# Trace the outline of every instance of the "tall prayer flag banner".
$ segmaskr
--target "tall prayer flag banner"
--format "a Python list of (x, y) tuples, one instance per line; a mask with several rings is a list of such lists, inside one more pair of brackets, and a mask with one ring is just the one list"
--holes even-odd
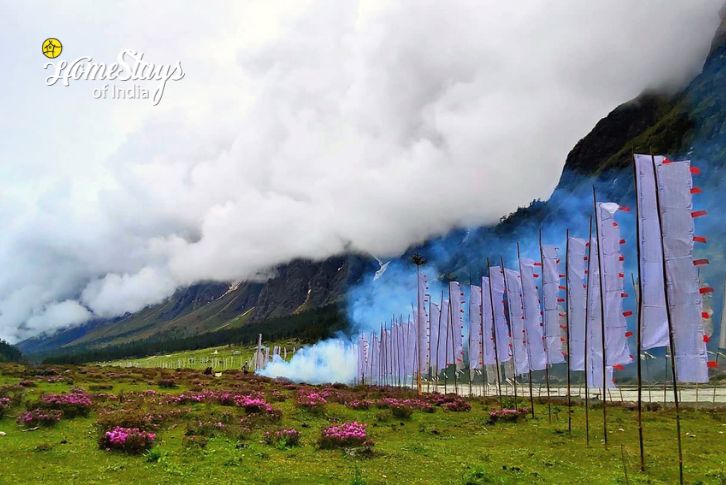
[(586, 240), (570, 236), (568, 243), (567, 265), (568, 269), (567, 280), (567, 307), (569, 326), (570, 352), (569, 361), (571, 370), (581, 371), (585, 369), (585, 340), (586, 296), (585, 277), (587, 262), (587, 244)]
[(663, 252), (661, 242), (660, 226), (657, 205), (655, 176), (653, 164), (653, 158), (657, 163), (661, 163), (665, 157), (636, 154), (634, 158), (635, 168), (635, 180), (637, 191), (637, 220), (639, 235), (639, 276), (644, 293), (638, 297), (642, 299), (640, 306), (642, 313), (640, 317), (641, 325), (641, 347), (646, 350), (656, 347), (666, 347), (669, 342), (663, 271)]
[(482, 288), (475, 285), (470, 285), (469, 314), (469, 365), (470, 369), (480, 369), (482, 366), (483, 358), (482, 351), (483, 347), (482, 340)]
[(455, 364), (458, 371), (464, 368), (464, 352), (463, 343), (464, 321), (464, 307), (465, 303), (464, 296), (461, 286), (458, 282), (452, 281), (449, 285), (451, 308), (451, 331), (453, 332), (452, 361), (446, 363)]
[(528, 373), (530, 369), (529, 364), (528, 352), (526, 346), (523, 306), (520, 273), (510, 269), (505, 269), (505, 274), (507, 291), (506, 294), (511, 333), (516, 374), (520, 375)]
[(489, 277), (482, 277), (482, 311), (484, 352), (484, 363), (487, 365), (495, 365), (496, 363), (494, 339), (494, 322), (490, 294), (490, 281)]
[(543, 260), (543, 303), (545, 347), (549, 364), (565, 363), (563, 352), (562, 339), (562, 333), (560, 326), (560, 314), (561, 312), (559, 304), (560, 278), (558, 249), (554, 246), (547, 245), (543, 245), (541, 249)]
[(491, 286), (493, 305), (494, 324), (497, 352), (497, 356), (500, 364), (511, 360), (511, 342), (504, 304), (504, 290), (505, 286), (503, 273), (501, 267), (497, 266), (491, 266), (490, 269), (489, 281)]
[(675, 349), (676, 375), (679, 382), (692, 382), (697, 383), (708, 382), (708, 363), (702, 316), (702, 298), (697, 269), (694, 263), (693, 253), (694, 247), (694, 218), (697, 213), (693, 210), (692, 199), (692, 181), (690, 161), (672, 161), (664, 159), (655, 161), (656, 177), (662, 236), (662, 244), (665, 267), (667, 299)]
[(600, 250), (602, 275), (601, 276), (604, 305), (606, 361), (608, 366), (620, 365), (630, 363), (632, 359), (627, 340), (627, 323), (622, 303), (624, 291), (624, 259), (620, 251), (621, 240), (619, 224), (615, 220), (614, 216), (619, 208), (618, 204), (610, 202), (597, 203), (596, 220), (598, 227), (597, 234), (599, 239), (598, 243)]
[(528, 350), (528, 356), (531, 370), (541, 370), (545, 369), (547, 362), (544, 346), (542, 317), (540, 303), (536, 286), (535, 269), (535, 261), (524, 258), (520, 260), (520, 269), (522, 292), (523, 311), (525, 324), (526, 343)]

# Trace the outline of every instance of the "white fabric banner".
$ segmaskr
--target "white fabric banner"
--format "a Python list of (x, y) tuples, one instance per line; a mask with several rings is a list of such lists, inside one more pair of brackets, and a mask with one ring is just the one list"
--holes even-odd
[(437, 371), (443, 371), (446, 367), (447, 345), (448, 343), (448, 348), (451, 348), (451, 340), (449, 318), (449, 300), (444, 300), (441, 307), (439, 322), (439, 328), (436, 349), (437, 347)]
[(702, 300), (697, 269), (693, 263), (693, 246), (694, 224), (692, 214), (692, 180), (689, 161), (677, 161), (667, 163), (662, 162), (656, 166), (656, 178), (659, 197), (668, 297), (668, 301), (674, 338), (676, 365), (676, 375), (679, 382), (690, 382), (699, 383), (708, 382), (707, 356), (702, 317)]
[(430, 305), (430, 341), (429, 343), (430, 347), (429, 351), (431, 368), (434, 375), (438, 373), (439, 368), (437, 358), (437, 347), (439, 336), (439, 321), (441, 317), (441, 310), (438, 304), (432, 303)]
[[(641, 321), (641, 347), (645, 350), (657, 347), (666, 347), (669, 343), (663, 272), (663, 254), (661, 240), (660, 226), (656, 198), (656, 187), (652, 155), (635, 154), (634, 159), (638, 195), (637, 206), (637, 221), (639, 233), (639, 239), (638, 243), (640, 256), (639, 267), (640, 279), (643, 293), (640, 306), (642, 310)], [(662, 163), (663, 156), (656, 156), (656, 163)]]
[(529, 372), (529, 362), (528, 353), (525, 342), (526, 342), (521, 284), (519, 272), (509, 269), (505, 269), (506, 294), (508, 314), (512, 339), (514, 361), (517, 375), (525, 374)]
[(406, 374), (410, 376), (415, 375), (417, 369), (416, 360), (416, 343), (417, 331), (415, 323), (410, 321), (405, 324), (407, 337), (406, 338)]
[(504, 306), (504, 278), (501, 267), (495, 266), (491, 266), (490, 271), (489, 280), (491, 285), (492, 299), (494, 307), (493, 316), (494, 314), (495, 344), (498, 358), (500, 364), (511, 360), (511, 342), (508, 324)]
[[(587, 337), (588, 341), (587, 350), (587, 370), (588, 386), (598, 388), (603, 388), (602, 375), (603, 377), (602, 328), (599, 271), (597, 240), (593, 237), (590, 242), (590, 248), (588, 264), (587, 295)], [(612, 366), (606, 366), (606, 387), (614, 387), (612, 380)]]
[(544, 343), (543, 326), (541, 308), (536, 285), (534, 260), (524, 258), (519, 261), (522, 289), (522, 296), (526, 338), (526, 345), (528, 349), (528, 356), (531, 370), (542, 370), (546, 368), (547, 360), (544, 347)]
[(482, 277), (482, 306), (484, 350), (484, 361), (486, 365), (495, 365), (496, 363), (494, 339), (493, 315), (492, 310), (489, 279), (488, 277)]
[(482, 291), (481, 287), (474, 285), (470, 285), (469, 314), (469, 339), (468, 343), (469, 361), (469, 365), (470, 369), (480, 369), (483, 361), (482, 351), (483, 347), (482, 340)]
[(586, 291), (585, 280), (587, 253), (586, 240), (577, 238), (571, 236), (568, 241), (567, 248), (568, 252), (567, 256), (567, 311), (569, 326), (569, 345), (570, 349), (569, 364), (571, 370), (584, 371)]
[(560, 281), (559, 262), (558, 248), (554, 246), (543, 245), (541, 249), (543, 258), (542, 264), (543, 280), (543, 304), (545, 347), (549, 364), (555, 364), (565, 362), (563, 352), (563, 333), (560, 327), (560, 316), (561, 310), (558, 302)]
[(601, 269), (603, 273), (601, 279), (603, 287), (605, 304), (604, 309), (607, 365), (627, 364), (633, 361), (629, 348), (626, 335), (627, 329), (627, 322), (623, 312), (624, 272), (623, 256), (620, 252), (620, 228), (614, 217), (619, 208), (618, 204), (607, 202), (597, 204), (596, 220), (600, 251), (599, 255), (602, 259)]

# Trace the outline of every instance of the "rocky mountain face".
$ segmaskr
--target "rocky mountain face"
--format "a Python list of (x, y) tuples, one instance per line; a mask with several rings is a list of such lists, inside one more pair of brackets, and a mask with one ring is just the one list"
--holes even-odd
[[(675, 94), (646, 93), (618, 107), (599, 122), (569, 153), (560, 182), (549, 201), (536, 201), (503, 219), (499, 225), (470, 231), (456, 230), (410, 251), (425, 253), (433, 248), (447, 247), (446, 258), (439, 258), (437, 266), (443, 277), (471, 278), (471, 254), (490, 254), (495, 247), (513, 247), (520, 233), (534, 233), (542, 226), (570, 218), (575, 208), (572, 194), (589, 191), (593, 183), (598, 183), (603, 196), (619, 200), (632, 196), (632, 181), (626, 174), (633, 152), (665, 153), (709, 161), (700, 185), (716, 193), (721, 190), (726, 154), (726, 23), (722, 22), (702, 71), (686, 88)], [(21, 342), (18, 346), (26, 355), (67, 347), (87, 346), (91, 348), (150, 339), (174, 339), (231, 328), (272, 318), (304, 313), (324, 306), (343, 302), (349, 285), (358, 281), (364, 273), (378, 269), (374, 261), (357, 255), (344, 255), (317, 262), (297, 260), (276, 268), (274, 277), (265, 282), (221, 283), (203, 283), (179, 290), (167, 300), (136, 313), (110, 320), (95, 321), (48, 336), (41, 336)], [(710, 250), (715, 262), (723, 267), (723, 246), (718, 241), (726, 240), (725, 228), (717, 225), (712, 228), (715, 243)]]
[(365, 270), (369, 270), (374, 263), (363, 257), (351, 255), (331, 258), (318, 262), (296, 260), (275, 269), (274, 277), (264, 282), (202, 283), (181, 289), (162, 303), (148, 307), (136, 313), (113, 319), (88, 322), (84, 325), (59, 331), (52, 335), (32, 338), (18, 344), (25, 354), (36, 354), (64, 347), (86, 346), (90, 348), (101, 346), (121, 344), (146, 339), (174, 339), (241, 326), (246, 324), (301, 313), (329, 305), (343, 302), (349, 284), (359, 279)]

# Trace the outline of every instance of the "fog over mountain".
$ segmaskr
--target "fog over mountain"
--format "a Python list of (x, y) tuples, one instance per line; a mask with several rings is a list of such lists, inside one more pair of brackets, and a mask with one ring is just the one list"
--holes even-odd
[[(295, 258), (322, 259), (349, 251), (391, 257), (415, 244), (459, 226), (490, 224), (535, 198), (547, 198), (557, 183), (568, 151), (612, 108), (648, 89), (675, 90), (699, 71), (718, 22), (722, 0), (545, 2), (367, 2), (333, 0), (283, 3), (265, 1), (179, 7), (157, 2), (91, 16), (80, 15), (96, 4), (44, 5), (2, 3), (0, 27), (6, 70), (0, 81), (0, 104), (5, 107), (0, 145), (0, 337), (13, 342), (47, 330), (136, 311), (165, 299), (178, 288), (202, 281), (263, 280), (271, 275), (270, 268)], [(185, 79), (169, 84), (158, 107), (141, 100), (95, 100), (90, 93), (96, 82), (76, 81), (69, 86), (46, 86), (40, 44), (48, 36), (58, 37), (64, 44), (63, 60), (86, 55), (111, 63), (121, 49), (142, 50), (150, 62), (184, 65)]]

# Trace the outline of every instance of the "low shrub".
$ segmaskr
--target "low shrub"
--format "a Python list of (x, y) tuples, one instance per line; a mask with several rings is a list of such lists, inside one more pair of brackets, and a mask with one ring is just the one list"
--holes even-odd
[(448, 411), (459, 412), (471, 411), (471, 406), (468, 402), (463, 399), (457, 399), (443, 404), (443, 408)]
[(363, 446), (372, 446), (373, 442), (368, 439), (365, 423), (353, 421), (336, 425), (332, 425), (325, 428), (321, 431), (321, 437), (319, 442), (319, 446), (324, 449)]
[(90, 396), (81, 390), (75, 390), (69, 393), (51, 394), (46, 394), (41, 397), (40, 401), (34, 404), (33, 407), (48, 409), (53, 409), (62, 411), (64, 417), (71, 418), (78, 416), (87, 416), (90, 411), (92, 403)]
[(12, 399), (8, 397), (0, 397), (0, 418), (1, 418), (5, 415), (6, 411), (10, 408), (12, 403)]
[(99, 411), (97, 418), (97, 425), (102, 430), (107, 430), (117, 426), (128, 428), (137, 428), (149, 431), (156, 431), (163, 425), (184, 415), (187, 411), (183, 409), (165, 407), (161, 406), (153, 407), (140, 408), (132, 402), (128, 402), (128, 407)]
[(494, 424), (498, 422), (516, 422), (530, 411), (526, 408), (504, 408), (502, 409), (491, 410), (489, 413), (488, 424)]
[(182, 445), (187, 448), (194, 448), (192, 447), (204, 448), (208, 445), (208, 438), (204, 436), (194, 435), (183, 436)]
[(141, 453), (153, 447), (157, 434), (136, 428), (129, 428), (117, 426), (112, 429), (103, 433), (99, 441), (99, 448), (109, 450), (113, 449), (123, 451), (127, 453), (136, 454)]
[(159, 379), (157, 382), (158, 387), (168, 389), (172, 389), (177, 387), (177, 383), (172, 379)]
[(272, 413), (274, 408), (262, 398), (257, 396), (245, 395), (239, 395), (234, 398), (235, 403), (238, 407), (242, 407), (246, 413)]
[(373, 401), (367, 400), (358, 400), (346, 401), (345, 406), (351, 409), (358, 410), (367, 410), (373, 405)]
[(41, 426), (46, 427), (52, 426), (59, 422), (63, 415), (63, 412), (59, 410), (47, 409), (35, 409), (24, 412), (17, 417), (17, 423), (27, 427), (37, 427)]
[(322, 412), (328, 402), (322, 394), (312, 390), (302, 389), (297, 392), (298, 393), (296, 401), (297, 406), (311, 412)]
[(264, 436), (264, 439), (266, 443), (281, 449), (298, 445), (300, 440), (300, 432), (293, 428), (285, 428), (273, 431), (267, 431)]

